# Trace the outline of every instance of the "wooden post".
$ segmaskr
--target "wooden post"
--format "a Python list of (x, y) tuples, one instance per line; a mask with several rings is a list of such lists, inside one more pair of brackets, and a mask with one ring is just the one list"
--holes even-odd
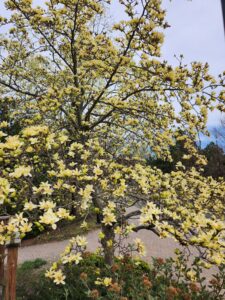
[(4, 265), (5, 251), (5, 247), (4, 245), (0, 245), (0, 300), (3, 300), (3, 296), (4, 280)]
[[(5, 251), (5, 245), (0, 245), (0, 300), (3, 300), (3, 292), (5, 283), (4, 272), (4, 267)], [(0, 219), (0, 223), (4, 222), (4, 225), (7, 224), (9, 217), (7, 216), (1, 216)]]
[(5, 299), (6, 300), (16, 300), (16, 272), (17, 268), (18, 252), (18, 248), (19, 244), (18, 243), (14, 243), (7, 246), (8, 251), (7, 258), (7, 263), (6, 280)]
[(5, 251), (5, 247), (4, 245), (0, 245), (0, 286), (3, 286), (4, 282), (4, 265)]

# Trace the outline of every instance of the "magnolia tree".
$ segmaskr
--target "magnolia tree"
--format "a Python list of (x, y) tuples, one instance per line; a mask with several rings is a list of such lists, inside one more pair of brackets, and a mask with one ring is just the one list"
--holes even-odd
[[(172, 236), (183, 245), (196, 245), (202, 258), (212, 263), (224, 263), (224, 211), (225, 181), (202, 177), (201, 170), (205, 162), (194, 145), (199, 132), (207, 134), (206, 125), (208, 112), (217, 109), (224, 110), (224, 79), (222, 75), (217, 80), (208, 73), (209, 65), (195, 62), (188, 66), (184, 65), (182, 57), (178, 58), (178, 64), (175, 68), (162, 60), (160, 50), (163, 40), (163, 32), (168, 26), (160, 0), (129, 1), (121, 0), (119, 4), (125, 18), (116, 22), (109, 18), (111, 5), (110, 1), (68, 0), (50, 0), (41, 2), (37, 7), (30, 0), (9, 0), (4, 3), (10, 12), (10, 18), (1, 18), (2, 35), (0, 39), (0, 79), (2, 113), (0, 154), (1, 174), (1, 213), (11, 217), (8, 225), (1, 224), (1, 244), (18, 233), (22, 236), (32, 230), (32, 226), (50, 226), (55, 229), (60, 219), (71, 219), (69, 209), (74, 206), (84, 219), (84, 227), (88, 215), (93, 212), (99, 215), (102, 230), (99, 236), (106, 264), (112, 265), (116, 248), (121, 255), (136, 249), (142, 255), (145, 247), (138, 238), (133, 245), (125, 247), (123, 242), (131, 232), (147, 229), (162, 237)], [(170, 146), (179, 140), (183, 141), (188, 153), (184, 159), (195, 157), (196, 167), (188, 170), (178, 163), (177, 171), (167, 174), (146, 165), (145, 158), (151, 154), (160, 158), (170, 160)], [(58, 283), (64, 283), (64, 277), (59, 264), (80, 262), (86, 242), (82, 236), (72, 239), (61, 259), (47, 274)], [(15, 126), (17, 135), (11, 135)]]

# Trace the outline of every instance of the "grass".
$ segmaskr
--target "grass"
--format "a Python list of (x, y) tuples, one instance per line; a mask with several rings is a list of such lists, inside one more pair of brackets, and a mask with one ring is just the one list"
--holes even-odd
[(18, 269), (19, 272), (24, 272), (29, 271), (35, 269), (37, 269), (47, 264), (47, 261), (44, 260), (40, 258), (37, 258), (37, 259), (30, 261), (26, 261), (21, 264)]
[[(45, 269), (49, 268), (49, 263), (41, 258), (37, 258), (37, 259), (30, 261), (26, 261), (20, 265), (18, 266), (17, 273), (17, 300), (28, 299), (33, 299), (28, 296), (32, 295), (35, 285), (37, 285), (40, 279), (41, 274), (43, 274)], [(48, 299), (44, 299), (42, 300), (46, 300)]]
[(96, 224), (96, 220), (95, 216), (90, 216), (87, 220), (88, 225), (88, 229), (84, 229), (80, 227), (80, 226), (82, 222), (81, 220), (75, 220), (71, 222), (62, 224), (58, 226), (56, 230), (52, 230), (46, 231), (37, 236), (36, 237), (25, 240), (22, 242), (22, 246), (26, 246), (38, 244), (46, 243), (54, 241), (58, 241), (65, 240), (80, 234), (84, 234), (92, 230), (99, 228), (99, 224)]

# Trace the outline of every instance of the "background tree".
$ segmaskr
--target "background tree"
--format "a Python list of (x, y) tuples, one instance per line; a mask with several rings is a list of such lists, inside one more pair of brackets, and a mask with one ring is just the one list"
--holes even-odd
[(207, 159), (207, 164), (204, 169), (204, 175), (209, 176), (211, 176), (215, 178), (221, 177), (225, 177), (225, 155), (223, 149), (213, 142), (210, 142), (202, 151), (203, 153)]
[[(151, 157), (147, 160), (149, 165), (161, 169), (165, 173), (169, 173), (176, 170), (177, 163), (181, 162), (188, 169), (189, 169), (195, 166), (195, 158), (189, 156), (183, 142), (176, 142), (175, 146), (170, 146), (170, 151), (172, 159), (171, 161), (165, 160), (158, 158)], [(225, 155), (223, 149), (213, 142), (210, 142), (204, 149), (200, 149), (196, 144), (196, 150), (203, 155), (207, 160), (206, 164), (203, 172), (204, 176), (212, 176), (213, 178), (224, 177), (225, 175), (224, 171), (225, 169)]]
[[(190, 156), (188, 151), (186, 147), (185, 146), (185, 142), (184, 140), (178, 141), (180, 140), (176, 141), (175, 140), (175, 144), (170, 146), (170, 150), (171, 160), (158, 158), (153, 155), (150, 155), (150, 158), (147, 159), (149, 165), (160, 169), (165, 173), (169, 173), (176, 170), (177, 163), (180, 162), (188, 169), (193, 168), (196, 164), (196, 160), (194, 157)], [(200, 153), (200, 149), (197, 145), (197, 143), (194, 143), (195, 150), (199, 153)]]

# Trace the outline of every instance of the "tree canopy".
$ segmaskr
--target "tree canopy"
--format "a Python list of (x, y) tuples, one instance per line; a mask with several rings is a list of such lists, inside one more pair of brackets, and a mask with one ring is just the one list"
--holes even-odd
[[(106, 262), (112, 264), (116, 247), (124, 255), (125, 250), (121, 243), (131, 231), (149, 229), (162, 237), (171, 236), (184, 245), (196, 245), (202, 258), (214, 263), (224, 263), (224, 207), (225, 185), (224, 181), (201, 176), (201, 168), (206, 162), (194, 145), (199, 132), (207, 133), (206, 125), (208, 112), (217, 109), (224, 110), (224, 75), (216, 79), (210, 75), (208, 64), (194, 62), (189, 66), (185, 65), (181, 56), (175, 67), (162, 59), (160, 52), (164, 37), (163, 31), (167, 28), (166, 13), (159, 0), (129, 1), (121, 0), (120, 5), (124, 12), (124, 19), (118, 22), (109, 21), (108, 10), (111, 1), (69, 0), (49, 0), (36, 7), (31, 0), (8, 0), (4, 2), (11, 15), (8, 19), (1, 17), (1, 26), (7, 32), (0, 37), (0, 72), (1, 108), (7, 102), (7, 120), (2, 120), (1, 127), (0, 161), (1, 169), (1, 213), (12, 215), (9, 225), (0, 227), (2, 243), (18, 231), (23, 235), (32, 229), (33, 224), (55, 226), (61, 218), (70, 218), (68, 207), (75, 206), (84, 218), (93, 211), (100, 215), (102, 230), (100, 237)], [(150, 152), (159, 158), (171, 159), (171, 148), (176, 141), (182, 141), (187, 152), (186, 159), (193, 157), (197, 166), (188, 170), (178, 161), (177, 169), (169, 174), (163, 174), (161, 170), (146, 165), (146, 158)], [(86, 242), (74, 239), (61, 260), (79, 263), (79, 252)], [(18, 123), (16, 134), (8, 132), (4, 128), (9, 128)], [(139, 240), (132, 249), (144, 252)], [(53, 278), (57, 275), (56, 266), (48, 275)], [(78, 252), (72, 255), (73, 243)]]

